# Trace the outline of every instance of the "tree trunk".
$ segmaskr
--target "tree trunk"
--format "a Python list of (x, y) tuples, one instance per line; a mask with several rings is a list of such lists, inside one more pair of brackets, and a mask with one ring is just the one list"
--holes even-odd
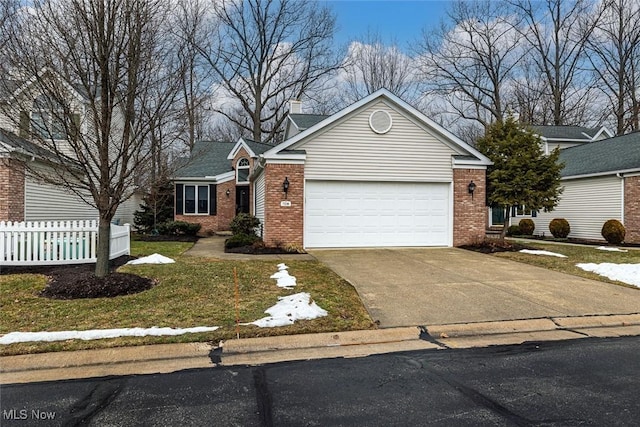
[(97, 257), (94, 275), (101, 278), (107, 276), (109, 272), (110, 237), (111, 221), (100, 217), (98, 240)]

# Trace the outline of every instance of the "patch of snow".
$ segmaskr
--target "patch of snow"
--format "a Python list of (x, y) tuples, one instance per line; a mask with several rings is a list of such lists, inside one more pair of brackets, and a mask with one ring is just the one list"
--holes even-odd
[(290, 267), (286, 266), (286, 265), (287, 264), (281, 263), (277, 265), (279, 271), (286, 270)]
[(327, 311), (321, 308), (313, 301), (311, 301), (311, 297), (309, 293), (304, 292), (284, 297), (278, 297), (279, 302), (265, 311), (269, 316), (243, 325), (248, 325), (252, 324), (261, 327), (274, 327), (291, 325), (297, 320), (311, 320), (319, 317), (323, 317), (328, 315)]
[(601, 247), (597, 247), (596, 249), (604, 251), (619, 252), (629, 252), (626, 250), (620, 249), (615, 247), (611, 247), (599, 246)]
[(558, 257), (565, 258), (568, 256), (561, 254), (543, 250), (532, 250), (524, 249), (519, 251), (519, 252), (524, 253), (536, 255), (542, 255), (553, 256)]
[(168, 264), (176, 262), (172, 259), (156, 253), (152, 254), (152, 255), (137, 259), (128, 262), (126, 263), (132, 265), (143, 264)]
[(34, 332), (12, 332), (0, 337), (0, 344), (10, 344), (22, 342), (44, 341), (49, 342), (56, 341), (60, 341), (72, 339), (89, 340), (130, 336), (138, 337), (145, 336), (170, 336), (181, 335), (187, 333), (209, 332), (217, 330), (220, 327), (195, 327), (182, 329), (178, 328), (161, 327), (153, 327), (151, 328), (135, 328), (105, 329), (78, 331)]
[(622, 282), (639, 287), (640, 287), (640, 264), (626, 264), (604, 263), (597, 264), (595, 263), (586, 263), (582, 264), (576, 264), (576, 266), (586, 271), (593, 272), (602, 276), (604, 276), (610, 279)]
[(296, 277), (290, 275), (285, 264), (278, 264), (279, 271), (269, 277), (277, 280), (277, 286), (287, 289), (291, 289), (291, 288), (296, 286)]

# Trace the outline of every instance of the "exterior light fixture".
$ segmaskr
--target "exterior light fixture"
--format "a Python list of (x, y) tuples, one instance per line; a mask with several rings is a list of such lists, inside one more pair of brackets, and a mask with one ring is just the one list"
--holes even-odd
[(229, 197), (231, 193), (230, 189), (227, 189), (225, 193), (227, 197)]
[(475, 183), (474, 183), (472, 179), (468, 185), (468, 191), (471, 195), (473, 200), (473, 195), (476, 188), (477, 187)]
[(282, 186), (283, 186), (283, 192), (285, 193), (285, 197), (287, 195), (290, 183), (289, 182), (288, 177), (285, 177), (285, 181), (284, 179)]

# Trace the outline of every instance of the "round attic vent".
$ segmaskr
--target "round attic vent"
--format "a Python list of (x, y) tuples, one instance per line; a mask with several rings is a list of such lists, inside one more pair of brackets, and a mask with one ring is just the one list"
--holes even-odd
[(392, 119), (389, 113), (385, 111), (381, 110), (377, 110), (370, 114), (369, 122), (371, 129), (375, 132), (379, 134), (385, 134), (391, 129), (392, 125)]

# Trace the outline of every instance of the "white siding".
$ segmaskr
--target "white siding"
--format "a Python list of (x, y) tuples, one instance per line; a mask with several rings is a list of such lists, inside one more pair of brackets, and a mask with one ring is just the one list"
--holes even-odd
[(254, 212), (254, 216), (260, 220), (261, 225), (264, 225), (265, 213), (265, 175), (263, 171), (255, 180), (254, 187), (254, 195), (255, 199)]
[(120, 225), (129, 224), (133, 226), (134, 222), (134, 213), (140, 209), (140, 204), (142, 204), (142, 196), (136, 193), (127, 200), (120, 205), (116, 211), (113, 220)]
[(621, 180), (615, 176), (600, 177), (568, 180), (562, 181), (564, 188), (559, 205), (551, 212), (546, 213), (540, 212), (536, 218), (532, 218), (536, 225), (535, 234), (544, 232), (547, 236), (551, 235), (548, 225), (553, 218), (564, 218), (569, 222), (571, 229), (569, 237), (578, 238), (602, 240), (601, 231), (604, 222), (609, 219), (615, 219), (622, 220), (622, 187)]
[[(365, 110), (349, 115), (323, 133), (307, 141), (303, 141), (292, 148), (306, 150), (305, 179), (328, 180), (443, 182), (450, 182), (452, 178), (452, 155), (457, 154), (454, 150), (439, 140), (429, 131), (398, 112), (384, 101), (380, 101)], [(391, 115), (393, 122), (392, 130), (385, 134), (375, 134), (369, 126), (369, 115), (376, 110), (385, 110)]]
[(98, 213), (96, 209), (90, 206), (73, 194), (60, 187), (49, 184), (39, 183), (32, 177), (27, 176), (25, 180), (25, 221), (80, 220), (94, 220), (98, 219)]

